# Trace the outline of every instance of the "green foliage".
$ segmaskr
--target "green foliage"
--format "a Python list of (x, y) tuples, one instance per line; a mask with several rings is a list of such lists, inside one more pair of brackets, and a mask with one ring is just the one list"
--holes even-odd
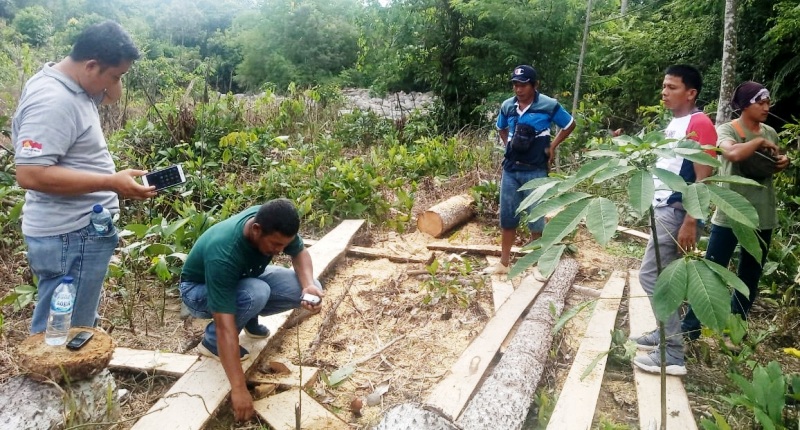
[(785, 399), (787, 387), (787, 379), (777, 362), (772, 361), (765, 367), (758, 364), (753, 371), (752, 380), (748, 380), (738, 374), (733, 373), (728, 375), (736, 384), (742, 393), (729, 396), (722, 397), (733, 406), (743, 406), (753, 413), (757, 422), (767, 429), (785, 429), (782, 413), (785, 406)]
[(434, 260), (431, 264), (426, 266), (429, 277), (420, 286), (421, 291), (425, 293), (423, 304), (452, 303), (465, 308), (469, 306), (478, 290), (484, 287), (485, 281), (483, 277), (474, 275), (474, 263), (467, 258), (453, 261), (455, 262)]
[(24, 36), (26, 42), (36, 46), (43, 45), (53, 33), (52, 16), (51, 12), (41, 6), (36, 5), (24, 8), (17, 12), (12, 23), (16, 30)]

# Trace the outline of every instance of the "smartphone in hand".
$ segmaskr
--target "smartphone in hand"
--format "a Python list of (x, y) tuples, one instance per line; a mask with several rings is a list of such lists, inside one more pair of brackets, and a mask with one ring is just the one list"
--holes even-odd
[(158, 191), (187, 182), (180, 163), (166, 168), (148, 173), (142, 177), (142, 182), (144, 186), (155, 186), (157, 191)]

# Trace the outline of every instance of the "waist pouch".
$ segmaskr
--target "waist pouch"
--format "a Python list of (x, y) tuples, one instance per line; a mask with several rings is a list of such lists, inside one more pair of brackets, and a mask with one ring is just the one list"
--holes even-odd
[(509, 171), (518, 170), (548, 170), (550, 139), (550, 135), (534, 136), (528, 144), (528, 150), (523, 152), (513, 148), (512, 143), (516, 137), (516, 133), (512, 138), (512, 141), (507, 145), (503, 165), (504, 169)]

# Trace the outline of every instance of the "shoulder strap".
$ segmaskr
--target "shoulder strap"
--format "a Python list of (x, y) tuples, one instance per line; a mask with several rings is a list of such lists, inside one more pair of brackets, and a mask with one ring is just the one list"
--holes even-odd
[(739, 121), (739, 119), (736, 119), (731, 122), (732, 126), (737, 133), (740, 139), (745, 140), (745, 134), (743, 129)]

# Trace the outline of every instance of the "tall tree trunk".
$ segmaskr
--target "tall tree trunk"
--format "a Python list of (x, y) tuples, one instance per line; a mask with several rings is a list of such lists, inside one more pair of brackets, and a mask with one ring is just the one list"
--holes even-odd
[(735, 87), (735, 73), (734, 73), (736, 58), (736, 20), (737, 0), (726, 0), (725, 4), (724, 23), (724, 32), (721, 81), (720, 88), (720, 95), (716, 119), (717, 124), (725, 123), (731, 119), (731, 110), (729, 103)]
[[(592, 0), (588, 0), (586, 14), (581, 51), (579, 57), (575, 83), (572, 108), (571, 112), (574, 116), (577, 109), (580, 96), (580, 87), (582, 71), (588, 38), (592, 5)], [(560, 171), (559, 149), (556, 147), (555, 164), (556, 171)]]
[(620, 13), (623, 15), (626, 14), (628, 6), (628, 0), (622, 0), (621, 3)]

